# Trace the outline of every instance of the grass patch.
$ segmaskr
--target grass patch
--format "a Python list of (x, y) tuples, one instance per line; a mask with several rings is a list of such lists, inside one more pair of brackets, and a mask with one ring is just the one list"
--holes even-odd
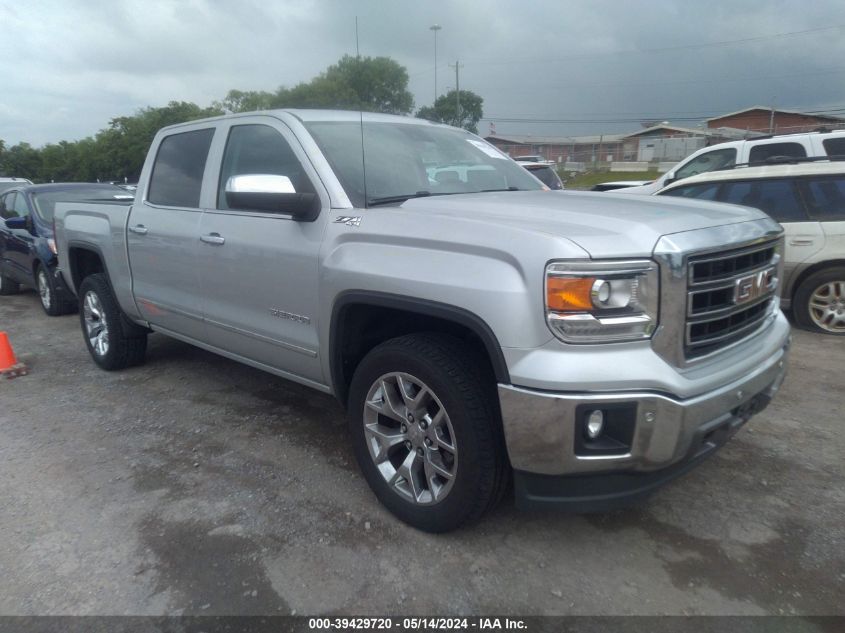
[(602, 171), (582, 173), (570, 178), (568, 172), (559, 173), (565, 184), (565, 189), (574, 189), (589, 190), (595, 185), (603, 182), (635, 180), (653, 180), (659, 177), (662, 173), (655, 170), (641, 172), (612, 172)]

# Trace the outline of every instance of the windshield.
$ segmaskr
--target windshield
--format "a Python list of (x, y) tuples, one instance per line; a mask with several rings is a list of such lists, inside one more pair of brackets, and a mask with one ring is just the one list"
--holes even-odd
[(122, 201), (130, 201), (134, 199), (133, 193), (120, 187), (109, 185), (92, 185), (85, 187), (53, 191), (37, 192), (32, 195), (36, 210), (40, 217), (50, 223), (53, 219), (56, 202), (97, 201), (107, 201), (111, 202)]
[[(365, 122), (362, 129), (358, 121), (327, 122), (307, 122), (307, 127), (331, 165), (354, 206), (361, 207), (384, 203), (398, 204), (411, 197), (509, 190), (538, 190), (543, 186), (497, 149), (473, 135), (457, 129), (415, 123)], [(362, 164), (362, 136), (366, 159), (366, 170)]]

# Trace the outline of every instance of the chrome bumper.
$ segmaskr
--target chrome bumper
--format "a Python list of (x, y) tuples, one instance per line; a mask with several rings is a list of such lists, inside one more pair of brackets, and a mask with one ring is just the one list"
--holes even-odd
[[(748, 418), (748, 409), (762, 402), (755, 412), (766, 405), (780, 387), (785, 376), (788, 342), (760, 366), (743, 378), (710, 392), (687, 399), (678, 399), (658, 393), (641, 392), (571, 393), (536, 391), (499, 383), (498, 389), (507, 448), (512, 466), (517, 471), (550, 475), (622, 471), (647, 472), (665, 468), (687, 457), (706, 431), (710, 429), (726, 429), (733, 434)], [(615, 404), (635, 405), (634, 421), (635, 427), (628, 451), (620, 454), (576, 454), (576, 411), (585, 406), (598, 407)]]

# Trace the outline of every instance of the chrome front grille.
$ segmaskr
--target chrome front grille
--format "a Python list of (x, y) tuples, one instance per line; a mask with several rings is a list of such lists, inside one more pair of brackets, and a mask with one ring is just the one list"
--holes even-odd
[(695, 359), (709, 354), (749, 336), (762, 326), (772, 312), (772, 305), (777, 293), (779, 256), (776, 251), (777, 241), (771, 241), (749, 247), (691, 257), (688, 262), (688, 284), (684, 338), (684, 354), (687, 359)]

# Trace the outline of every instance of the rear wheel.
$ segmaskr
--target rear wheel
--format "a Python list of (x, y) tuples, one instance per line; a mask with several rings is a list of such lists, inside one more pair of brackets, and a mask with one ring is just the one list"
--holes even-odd
[(845, 267), (835, 267), (819, 271), (809, 276), (799, 287), (795, 294), (794, 301), (794, 314), (796, 322), (805, 329), (837, 335), (845, 335)]
[(457, 339), (437, 334), (415, 334), (392, 339), (374, 348), (359, 364), (351, 384), (349, 406), (349, 424), (356, 457), (367, 481), (380, 501), (400, 519), (419, 529), (431, 532), (446, 532), (478, 519), (499, 501), (507, 479), (508, 468), (492, 390), (478, 369), (479, 363), (473, 350)]
[(130, 322), (122, 312), (114, 297), (105, 274), (99, 273), (87, 276), (79, 286), (80, 310), (80, 320), (87, 347), (94, 361), (104, 370), (117, 370), (142, 363), (146, 352), (147, 336), (146, 331)]

